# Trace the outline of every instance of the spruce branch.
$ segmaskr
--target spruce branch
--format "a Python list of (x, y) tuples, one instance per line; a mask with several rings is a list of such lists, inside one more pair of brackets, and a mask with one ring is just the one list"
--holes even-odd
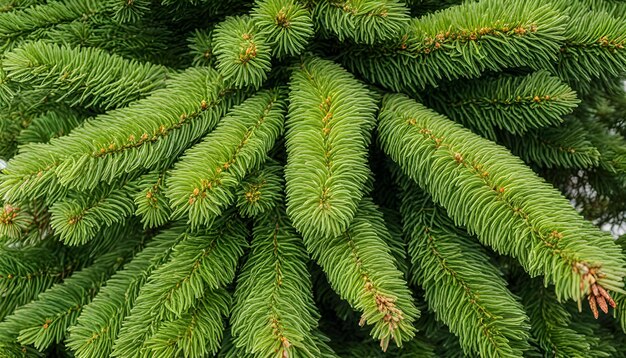
[(129, 315), (142, 286), (147, 282), (150, 275), (158, 268), (170, 259), (173, 247), (184, 238), (185, 225), (177, 225), (160, 233), (151, 240), (144, 249), (140, 252), (127, 264), (107, 281), (105, 286), (100, 290), (91, 303), (84, 308), (75, 325), (70, 328), (67, 344), (75, 353), (76, 357), (104, 358), (110, 356), (112, 349), (125, 317)]
[(498, 0), (482, 0), (477, 2), (469, 2), (412, 20), (408, 27), (390, 43), (374, 48), (361, 46), (350, 48), (341, 57), (341, 61), (347, 68), (360, 74), (370, 81), (395, 91), (412, 91), (430, 86), (437, 86), (441, 80), (477, 77), (485, 71), (499, 71), (513, 67), (529, 67), (538, 69), (555, 60), (559, 49), (563, 43), (565, 27), (567, 18), (549, 4), (536, 0), (527, 1), (517, 0), (502, 2)]
[(258, 0), (251, 15), (260, 33), (266, 37), (271, 48), (273, 56), (279, 58), (287, 56), (294, 56), (300, 54), (308, 44), (311, 38), (314, 34), (312, 21), (310, 12), (302, 5), (295, 0)]
[(255, 223), (251, 251), (239, 277), (235, 294), (235, 303), (230, 321), (235, 344), (246, 354), (265, 357), (320, 357), (320, 352), (316, 342), (313, 338), (312, 332), (317, 326), (319, 315), (313, 301), (311, 279), (306, 267), (308, 256), (300, 238), (292, 227), (284, 211), (284, 206), (279, 202), (275, 207), (255, 218)]
[(506, 133), (498, 133), (498, 143), (505, 146), (526, 162), (547, 168), (559, 167), (566, 168), (588, 168), (598, 166), (600, 161), (600, 153), (587, 138), (587, 132), (582, 124), (576, 118), (569, 118), (561, 127), (547, 127), (540, 130), (533, 130), (522, 136), (516, 136)]
[(514, 134), (522, 134), (532, 129), (558, 125), (562, 123), (562, 117), (572, 112), (579, 102), (574, 91), (556, 77), (552, 76), (546, 71), (538, 71), (528, 75), (514, 76), (505, 75), (494, 78), (488, 77), (474, 81), (455, 81), (423, 96), (424, 103), (439, 112), (492, 140), (496, 139), (495, 127)]
[(216, 67), (226, 80), (231, 82), (238, 88), (249, 86), (258, 89), (267, 78), (267, 73), (271, 68), (271, 49), (265, 34), (260, 33), (255, 24), (249, 16), (231, 17), (218, 25), (215, 29), (212, 42), (217, 62)]
[(489, 258), (482, 248), (465, 233), (458, 229), (442, 208), (435, 205), (428, 196), (419, 190), (407, 177), (401, 179), (404, 192), (401, 211), (403, 215), (404, 230), (408, 238), (409, 253), (412, 260), (411, 278), (425, 290), (424, 297), (430, 309), (435, 312), (436, 317), (447, 325), (454, 334), (458, 336), (463, 350), (467, 355), (519, 357), (528, 348), (529, 328), (528, 319), (516, 297), (508, 290), (499, 270), (491, 263)]
[(64, 186), (80, 190), (88, 190), (97, 187), (100, 182), (112, 182), (128, 172), (144, 169), (156, 169), (162, 166), (166, 167), (191, 144), (212, 129), (228, 108), (240, 101), (242, 96), (240, 92), (231, 92), (224, 84), (220, 76), (210, 68), (191, 68), (170, 78), (167, 88), (153, 92), (148, 98), (138, 101), (126, 108), (119, 109), (97, 117), (63, 137), (52, 141), (46, 145), (27, 145), (22, 152), (10, 161), (0, 188), (0, 193), (6, 198), (53, 196), (64, 190)]
[(30, 42), (5, 54), (2, 64), (6, 77), (4, 81), (49, 92), (52, 100), (66, 103), (71, 106), (79, 106), (107, 110), (123, 106), (147, 95), (154, 90), (164, 86), (168, 70), (161, 66), (130, 61), (95, 48), (74, 48), (41, 42)]
[(316, 58), (308, 58), (292, 73), (289, 112), (287, 123), (286, 144), (288, 160), (285, 170), (287, 201), (287, 210), (295, 228), (305, 236), (337, 236), (345, 231), (354, 216), (363, 193), (362, 189), (368, 177), (369, 172), (366, 163), (366, 147), (369, 143), (370, 133), (375, 123), (374, 115), (375, 103), (368, 90), (341, 67), (329, 61)]
[(334, 0), (330, 1), (318, 1), (312, 11), (316, 25), (325, 31), (334, 35), (341, 41), (350, 40), (358, 43), (371, 44), (396, 39), (408, 24), (410, 20), (409, 10), (402, 2), (394, 0)]
[(83, 116), (79, 113), (70, 109), (61, 108), (60, 110), (50, 110), (38, 116), (34, 117), (27, 127), (21, 130), (17, 139), (18, 143), (22, 145), (30, 143), (48, 143), (51, 139), (61, 137), (68, 134), (72, 130), (80, 125), (83, 121)]
[(54, 343), (59, 343), (63, 338), (67, 329), (73, 325), (84, 306), (89, 303), (109, 276), (113, 274), (132, 254), (138, 243), (137, 240), (127, 239), (111, 252), (103, 255), (96, 260), (94, 264), (74, 274), (63, 282), (40, 294), (37, 300), (20, 307), (0, 324), (0, 341), (7, 342), (19, 341), (23, 345), (33, 344), (37, 349), (44, 349)]
[(188, 215), (188, 221), (193, 228), (202, 225), (208, 225), (230, 205), (235, 201), (235, 190), (246, 174), (263, 163), (269, 151), (283, 131), (286, 93), (281, 89), (261, 91), (231, 111), (203, 141), (186, 152), (176, 164), (168, 177), (166, 194), (170, 199), (174, 217), (179, 217), (184, 214)]
[(215, 57), (213, 41), (213, 27), (208, 29), (200, 30), (196, 30), (191, 37), (187, 39), (189, 49), (193, 58), (193, 66), (213, 66), (216, 60)]
[(104, 9), (104, 1), (90, 0), (67, 0), (65, 1), (55, 1), (31, 7), (24, 7), (15, 11), (0, 13), (0, 38), (3, 44), (0, 48), (1, 51), (9, 50), (13, 47), (21, 42), (20, 40), (37, 30), (45, 30), (62, 23), (66, 23), (82, 17), (90, 17)]
[(591, 88), (589, 84), (593, 79), (608, 82), (612, 79), (622, 76), (626, 73), (626, 25), (622, 18), (616, 17), (603, 10), (591, 10), (580, 3), (573, 3), (560, 1), (560, 6), (569, 16), (569, 22), (565, 34), (566, 40), (561, 48), (557, 64), (551, 70), (564, 80), (582, 92), (589, 92)]
[(544, 287), (540, 279), (520, 279), (516, 285), (526, 312), (530, 316), (531, 330), (535, 343), (544, 351), (552, 353), (556, 357), (581, 357), (590, 356), (591, 352), (590, 337), (578, 332), (571, 319), (571, 315), (557, 300), (552, 289)]
[(141, 357), (146, 348), (146, 341), (157, 331), (164, 321), (174, 320), (184, 314), (200, 300), (206, 291), (221, 289), (232, 281), (235, 275), (236, 265), (246, 246), (247, 231), (242, 221), (231, 215), (225, 215), (215, 222), (211, 228), (194, 233), (184, 233), (185, 237), (173, 249), (170, 261), (156, 269), (150, 276), (147, 282), (141, 289), (134, 305), (123, 323), (112, 353), (113, 357)]
[(359, 204), (359, 208), (347, 231), (335, 237), (304, 237), (306, 249), (320, 265), (326, 274), (333, 289), (355, 309), (362, 313), (360, 325), (373, 325), (370, 333), (372, 337), (379, 340), (382, 350), (386, 350), (392, 340), (399, 346), (413, 337), (415, 333), (413, 322), (419, 315), (405, 281), (402, 278), (402, 273), (397, 269), (389, 248), (379, 233), (387, 231), (385, 227), (379, 227), (379, 222), (371, 219), (368, 213), (378, 210), (369, 198), (363, 198)]
[(147, 12), (151, 10), (151, 0), (103, 0), (103, 2), (107, 3), (107, 7), (114, 12), (114, 20), (123, 23), (131, 23), (139, 21)]
[(242, 217), (256, 217), (265, 213), (274, 208), (281, 197), (284, 189), (284, 183), (282, 166), (277, 163), (269, 160), (261, 169), (252, 172), (244, 178), (236, 193), (237, 199), (236, 205), (238, 209), (239, 213)]
[(167, 198), (164, 193), (167, 174), (166, 172), (155, 171), (144, 175), (139, 179), (137, 184), (139, 188), (134, 196), (134, 200), (136, 208), (135, 215), (139, 216), (145, 228), (153, 228), (161, 226), (167, 223), (171, 216), (172, 211)]
[(94, 238), (102, 228), (119, 223), (133, 214), (135, 210), (135, 206), (132, 194), (138, 190), (135, 182), (127, 182), (119, 186), (106, 187), (96, 189), (87, 196), (83, 193), (72, 193), (66, 198), (57, 202), (50, 208), (51, 218), (50, 223), (55, 232), (66, 245), (82, 245)]
[(0, 294), (4, 298), (0, 302), (0, 318), (3, 319), (17, 308), (35, 299), (37, 295), (59, 282), (71, 273), (80, 263), (66, 258), (67, 251), (62, 248), (38, 247), (30, 247), (25, 249), (3, 248), (0, 252)]
[(157, 358), (164, 358), (181, 356), (188, 357), (204, 357), (216, 353), (219, 348), (224, 329), (224, 317), (229, 314), (231, 297), (227, 291), (222, 289), (205, 292), (203, 297), (199, 299), (190, 310), (174, 320), (166, 322), (146, 341), (144, 355)]
[[(483, 244), (493, 247), (496, 251), (516, 257), (531, 276), (544, 275), (546, 283), (554, 283), (557, 297), (560, 301), (569, 298), (580, 301), (596, 284), (615, 292), (622, 292), (622, 278), (624, 274), (624, 263), (612, 239), (584, 221), (561, 195), (541, 180), (518, 159), (502, 148), (474, 134), (448, 119), (401, 95), (386, 95), (380, 115), (379, 136), (383, 149), (401, 167), (403, 172), (431, 194), (434, 201), (444, 207), (457, 224), (466, 226), (469, 232), (477, 235)], [(532, 182), (532, 197), (526, 193)]]

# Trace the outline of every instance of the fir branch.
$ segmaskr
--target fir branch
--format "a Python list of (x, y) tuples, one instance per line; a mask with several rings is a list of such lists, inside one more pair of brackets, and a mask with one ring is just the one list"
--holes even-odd
[(78, 112), (68, 109), (62, 109), (60, 110), (51, 110), (33, 118), (27, 127), (21, 130), (17, 140), (21, 145), (29, 143), (48, 143), (51, 139), (61, 137), (68, 134), (72, 130), (77, 127), (84, 119)]
[(0, 39), (3, 44), (0, 48), (1, 51), (9, 50), (20, 43), (20, 39), (28, 34), (37, 30), (44, 30), (52, 27), (58, 24), (69, 22), (82, 17), (89, 17), (103, 10), (104, 1), (95, 0), (68, 0), (64, 1), (56, 1), (32, 7), (28, 7), (15, 11), (0, 13)]
[(151, 8), (151, 0), (103, 0), (107, 5), (108, 9), (114, 12), (114, 20), (123, 23), (130, 23), (139, 21)]
[(401, 95), (387, 95), (380, 115), (379, 136), (383, 149), (408, 175), (433, 196), (433, 200), (447, 209), (448, 213), (458, 224), (465, 225), (470, 233), (477, 235), (482, 242), (499, 252), (515, 256), (532, 277), (543, 273), (546, 282), (554, 283), (558, 300), (572, 298), (580, 301), (596, 283), (616, 292), (622, 292), (622, 278), (624, 274), (624, 263), (612, 239), (584, 221), (561, 195), (541, 180), (518, 159), (502, 148), (474, 134), (444, 117)]
[(219, 289), (233, 280), (238, 260), (247, 244), (247, 230), (241, 221), (230, 214), (219, 218), (211, 228), (195, 233), (188, 233), (184, 239), (174, 247), (174, 251), (169, 262), (161, 266), (153, 272), (147, 282), (141, 289), (129, 316), (125, 319), (113, 349), (112, 356), (128, 358), (142, 356), (146, 340), (158, 330), (163, 321), (174, 320), (196, 304), (206, 291)]
[(378, 220), (372, 220), (368, 214), (377, 209), (369, 198), (364, 198), (359, 204), (359, 208), (347, 231), (337, 237), (305, 237), (305, 244), (308, 251), (324, 270), (333, 289), (355, 309), (362, 312), (360, 325), (373, 325), (370, 333), (373, 338), (380, 340), (381, 348), (385, 351), (392, 340), (399, 346), (413, 337), (415, 330), (412, 323), (420, 314), (415, 306), (410, 293), (400, 271), (396, 268), (394, 259), (389, 248), (379, 233), (386, 231), (385, 227), (379, 227)]
[(300, 237), (296, 234), (284, 212), (284, 207), (280, 204), (255, 219), (255, 223), (251, 251), (239, 277), (235, 297), (235, 303), (230, 321), (235, 344), (242, 349), (245, 354), (264, 357), (319, 357), (320, 353), (311, 333), (317, 326), (319, 315), (313, 301), (311, 279), (306, 266), (308, 258)]
[(267, 78), (267, 73), (271, 68), (271, 49), (265, 35), (259, 32), (251, 18), (246, 16), (231, 17), (216, 26), (213, 37), (213, 45), (217, 63), (216, 67), (226, 80), (232, 82), (234, 86), (240, 88), (246, 86), (254, 87), (258, 89)]
[(314, 33), (313, 28), (313, 24), (310, 12), (303, 6), (295, 0), (258, 0), (251, 14), (252, 18), (260, 33), (266, 37), (271, 48), (273, 56), (280, 58), (282, 57), (299, 55), (307, 45)]
[(558, 125), (563, 121), (562, 117), (572, 112), (579, 102), (574, 91), (555, 77), (544, 71), (538, 71), (529, 75), (515, 76), (502, 75), (494, 79), (489, 77), (473, 81), (456, 81), (424, 96), (425, 104), (430, 106), (439, 112), (492, 140), (496, 138), (494, 127), (502, 129), (515, 134), (522, 134), (531, 129)]
[(404, 33), (388, 44), (374, 48), (361, 46), (349, 48), (341, 57), (344, 64), (370, 81), (396, 91), (406, 90), (411, 92), (429, 85), (436, 87), (442, 79), (455, 79), (465, 77), (477, 77), (486, 70), (498, 71), (512, 67), (522, 67), (541, 68), (554, 61), (564, 39), (566, 17), (548, 4), (539, 0), (515, 0), (504, 2), (497, 0), (482, 0), (477, 2), (468, 2), (413, 20)]
[(170, 259), (173, 247), (184, 238), (185, 226), (179, 225), (166, 230), (154, 237), (142, 251), (131, 261), (109, 279), (93, 300), (84, 308), (75, 325), (70, 328), (67, 344), (75, 353), (76, 357), (102, 358), (109, 357), (113, 348), (113, 344), (119, 332), (125, 317), (129, 315), (142, 286), (148, 281), (148, 277), (158, 268)]
[(367, 148), (371, 130), (375, 124), (374, 113), (376, 103), (365, 87), (339, 66), (329, 61), (316, 58), (308, 58), (292, 73), (289, 112), (287, 123), (286, 143), (288, 160), (285, 170), (287, 201), (287, 210), (295, 228), (306, 237), (314, 236), (335, 237), (345, 231), (356, 212), (369, 171), (366, 164)]
[(190, 48), (190, 53), (193, 57), (193, 66), (213, 66), (215, 63), (215, 58), (213, 40), (213, 27), (208, 29), (200, 30), (196, 30), (191, 37), (187, 39), (189, 50)]
[(528, 320), (521, 305), (506, 287), (506, 283), (481, 247), (460, 230), (456, 228), (443, 209), (434, 205), (428, 196), (420, 192), (406, 177), (403, 184), (404, 192), (401, 211), (403, 215), (404, 230), (409, 238), (409, 252), (413, 263), (411, 273), (414, 281), (425, 290), (424, 298), (438, 319), (445, 323), (459, 339), (464, 352), (468, 355), (511, 357), (519, 357), (528, 347), (529, 329)]
[(62, 185), (80, 190), (96, 188), (100, 182), (111, 182), (128, 172), (166, 167), (192, 143), (214, 127), (227, 109), (241, 100), (241, 92), (232, 93), (226, 88), (218, 74), (210, 68), (192, 68), (172, 77), (166, 88), (154, 92), (148, 98), (141, 100), (126, 108), (119, 109), (97, 117), (63, 137), (52, 141), (47, 145), (29, 145), (9, 162), (9, 167), (4, 170), (4, 179), (0, 185), (0, 193), (8, 200), (27, 197), (55, 196), (65, 189)]
[(590, 88), (589, 84), (593, 79), (606, 82), (624, 75), (626, 71), (626, 24), (622, 17), (616, 17), (605, 11), (599, 10), (589, 11), (588, 7), (583, 6), (579, 3), (575, 3), (560, 1), (561, 7), (569, 16), (569, 22), (565, 34), (566, 40), (561, 49), (557, 64), (553, 66), (553, 72), (576, 88), (584, 92), (588, 92)]
[(313, 9), (313, 17), (317, 25), (325, 32), (334, 34), (341, 41), (348, 39), (358, 43), (372, 44), (391, 40), (397, 38), (401, 32), (408, 24), (410, 19), (409, 10), (402, 2), (395, 0), (333, 0), (331, 1), (319, 1)]
[(221, 121), (216, 130), (212, 132), (199, 144), (188, 150), (176, 164), (168, 177), (166, 195), (170, 198), (174, 217), (179, 217), (184, 214), (188, 214), (188, 221), (193, 228), (202, 225), (208, 225), (230, 205), (235, 201), (235, 190), (248, 172), (262, 164), (276, 140), (283, 132), (286, 93), (280, 89), (279, 90), (261, 91), (234, 109)]

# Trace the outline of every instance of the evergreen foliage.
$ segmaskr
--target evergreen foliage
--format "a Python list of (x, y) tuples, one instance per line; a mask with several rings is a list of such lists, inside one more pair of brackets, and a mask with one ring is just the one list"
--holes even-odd
[(615, 0), (179, 0), (0, 0), (0, 357), (148, 358), (193, 357), (335, 358), (342, 357), (626, 357), (626, 234), (626, 2)]

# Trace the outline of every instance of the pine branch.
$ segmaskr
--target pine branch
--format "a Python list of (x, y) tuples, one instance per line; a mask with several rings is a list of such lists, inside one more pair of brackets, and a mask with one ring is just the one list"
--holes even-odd
[(622, 292), (622, 278), (624, 274), (624, 263), (619, 254), (619, 249), (610, 237), (583, 220), (563, 197), (549, 185), (541, 180), (518, 159), (502, 148), (472, 133), (444, 117), (401, 95), (387, 95), (380, 114), (379, 137), (383, 149), (402, 168), (403, 172), (433, 196), (433, 200), (444, 207), (457, 224), (466, 226), (470, 234), (476, 234), (483, 244), (493, 247), (498, 252), (516, 257), (531, 276), (545, 274), (545, 282), (554, 284), (558, 300), (572, 298), (580, 301), (596, 283), (611, 291)]
[(208, 225), (230, 205), (235, 201), (235, 190), (246, 174), (263, 163), (267, 154), (283, 131), (286, 93), (280, 89), (279, 90), (261, 91), (234, 109), (221, 121), (216, 130), (210, 133), (202, 142), (191, 149), (177, 162), (168, 179), (166, 194), (170, 199), (174, 217), (179, 217), (184, 214), (188, 215), (188, 221), (193, 228), (202, 225)]
[(276, 207), (257, 217), (255, 221), (251, 251), (239, 277), (235, 294), (235, 303), (230, 321), (235, 344), (243, 349), (243, 354), (266, 357), (320, 357), (320, 352), (311, 333), (317, 326), (319, 315), (313, 301), (311, 279), (306, 266), (308, 258), (300, 237), (296, 233), (285, 214), (283, 205), (279, 203)]
[(347, 231), (337, 237), (305, 237), (305, 244), (308, 251), (324, 270), (333, 289), (355, 309), (362, 312), (360, 325), (373, 325), (371, 332), (372, 337), (379, 340), (384, 352), (392, 339), (399, 347), (414, 336), (413, 321), (419, 316), (419, 312), (415, 307), (410, 293), (400, 271), (395, 266), (395, 261), (384, 239), (378, 234), (388, 229), (379, 226), (379, 221), (371, 218), (368, 214), (377, 209), (370, 199), (364, 198), (359, 204), (359, 208)]
[(108, 280), (105, 286), (100, 290), (91, 303), (86, 306), (77, 320), (76, 325), (70, 328), (70, 334), (67, 340), (67, 346), (75, 352), (76, 357), (102, 358), (109, 357), (113, 348), (113, 344), (119, 332), (125, 317), (129, 315), (142, 286), (148, 281), (148, 277), (157, 269), (169, 260), (174, 246), (184, 238), (185, 226), (178, 225), (164, 231), (153, 238), (151, 242), (126, 265)]
[(348, 48), (340, 58), (344, 64), (370, 81), (395, 91), (423, 89), (427, 86), (437, 86), (442, 79), (451, 79), (475, 77), (488, 70), (495, 71), (513, 67), (541, 68), (554, 61), (564, 39), (566, 17), (551, 6), (539, 0), (515, 0), (504, 2), (497, 0), (483, 0), (476, 2), (468, 2), (413, 20), (402, 35), (384, 45), (373, 48), (362, 46)]
[(260, 33), (249, 16), (229, 17), (215, 27), (212, 43), (217, 62), (216, 66), (227, 82), (232, 82), (236, 88), (247, 87), (253, 87), (258, 89), (267, 78), (267, 73), (271, 68), (271, 49), (265, 35)]
[(19, 47), (5, 54), (2, 65), (6, 75), (5, 81), (49, 92), (52, 100), (67, 103), (72, 107), (77, 106), (107, 110), (124, 106), (133, 101), (146, 96), (154, 90), (164, 86), (168, 70), (163, 67), (124, 59), (95, 48), (74, 48), (39, 42), (32, 42)]
[(115, 272), (131, 254), (138, 241), (127, 239), (113, 251), (98, 258), (93, 265), (73, 274), (70, 278), (39, 295), (38, 299), (17, 309), (12, 315), (7, 317), (0, 325), (0, 341), (7, 342), (13, 342), (17, 341), (25, 345), (33, 344), (39, 350), (46, 348), (52, 344), (62, 341), (68, 328), (73, 325), (84, 306), (89, 303), (109, 276)]
[(286, 144), (288, 160), (285, 170), (287, 201), (287, 210), (295, 228), (305, 236), (335, 237), (345, 231), (355, 214), (369, 173), (366, 161), (370, 133), (375, 123), (374, 112), (376, 104), (365, 87), (339, 66), (329, 61), (316, 58), (308, 58), (292, 73), (289, 114), (287, 122)]
[(141, 289), (129, 316), (125, 319), (113, 349), (112, 356), (128, 358), (142, 356), (146, 340), (156, 332), (164, 320), (173, 320), (185, 313), (202, 297), (207, 290), (217, 290), (230, 283), (234, 279), (237, 262), (247, 244), (247, 230), (241, 221), (230, 214), (218, 219), (211, 228), (197, 233), (188, 233), (182, 241), (174, 247), (174, 251), (169, 262), (161, 266), (152, 273), (147, 282)]
[(252, 172), (244, 178), (236, 193), (237, 199), (236, 203), (239, 213), (243, 217), (256, 217), (265, 213), (274, 208), (276, 204), (281, 198), (284, 187), (284, 182), (282, 174), (283, 168), (277, 162), (269, 161), (260, 169)]
[(349, 40), (359, 43), (372, 44), (392, 40), (399, 37), (400, 33), (410, 23), (409, 10), (402, 2), (394, 0), (335, 0), (331, 1), (319, 1), (313, 9), (313, 17), (317, 26), (327, 33), (334, 34), (340, 41)]
[(466, 234), (457, 228), (442, 208), (437, 206), (408, 179), (404, 178), (403, 188), (402, 209), (404, 230), (409, 238), (409, 252), (411, 259), (413, 280), (423, 288), (425, 300), (438, 319), (445, 323), (458, 338), (463, 349), (467, 355), (520, 357), (529, 347), (527, 342), (529, 329), (528, 320), (521, 305), (506, 287), (506, 283), (481, 247)]
[(111, 182), (128, 172), (169, 166), (171, 162), (191, 144), (215, 126), (226, 110), (240, 101), (242, 96), (239, 92), (231, 93), (224, 85), (218, 74), (210, 68), (192, 68), (172, 77), (166, 88), (154, 92), (148, 97), (126, 108), (119, 109), (97, 117), (63, 137), (53, 141), (48, 145), (29, 145), (9, 162), (9, 167), (4, 170), (4, 179), (0, 185), (0, 193), (9, 200), (30, 197), (53, 196), (64, 189), (63, 185), (83, 191), (97, 187), (100, 182)]
[(272, 56), (279, 58), (289, 56), (295, 56), (301, 54), (314, 34), (312, 21), (310, 12), (298, 2), (294, 0), (258, 0), (251, 14), (253, 20), (258, 29), (260, 34), (267, 38), (268, 44), (272, 49)]
[(580, 101), (576, 97), (576, 93), (558, 79), (545, 71), (538, 71), (529, 75), (515, 76), (509, 76), (503, 75), (496, 78), (486, 78), (473, 81), (456, 81), (424, 96), (425, 104), (454, 120), (492, 140), (496, 138), (494, 127), (502, 129), (515, 134), (522, 134), (531, 129), (562, 124), (564, 114), (570, 114)]

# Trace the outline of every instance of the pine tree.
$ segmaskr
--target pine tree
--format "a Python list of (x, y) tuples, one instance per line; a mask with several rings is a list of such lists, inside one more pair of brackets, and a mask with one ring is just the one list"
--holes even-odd
[(0, 357), (432, 357), (623, 357), (626, 351), (626, 235), (622, 236), (626, 211), (626, 2), (616, 0), (254, 0), (0, 0)]

